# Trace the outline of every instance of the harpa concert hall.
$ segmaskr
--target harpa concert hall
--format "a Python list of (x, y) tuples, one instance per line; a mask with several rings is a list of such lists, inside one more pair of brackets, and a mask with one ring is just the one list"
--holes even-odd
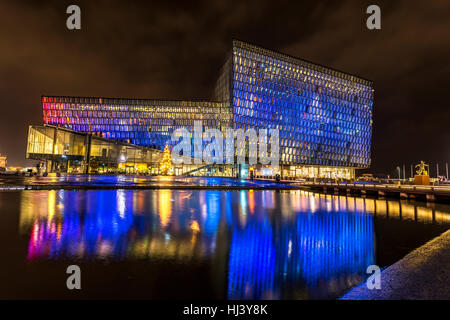
[[(372, 113), (374, 93), (372, 81), (280, 53), (261, 48), (241, 41), (234, 40), (216, 83), (212, 101), (176, 101), (108, 98), (43, 96), (42, 101), (44, 125), (40, 126), (29, 126), (27, 158), (45, 161), (47, 171), (83, 173), (125, 172), (159, 174), (158, 164), (166, 144), (171, 144), (171, 134), (175, 129), (184, 127), (193, 132), (194, 121), (201, 121), (203, 128), (234, 129), (279, 129), (279, 155), (280, 173), (284, 177), (353, 179), (356, 168), (369, 168), (371, 159)], [(178, 175), (198, 175), (247, 176), (251, 170), (257, 176), (273, 176), (270, 166), (181, 164), (172, 168), (172, 173)]]

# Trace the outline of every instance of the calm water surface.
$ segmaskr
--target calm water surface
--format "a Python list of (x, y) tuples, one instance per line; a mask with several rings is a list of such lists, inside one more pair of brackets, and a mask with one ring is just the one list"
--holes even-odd
[[(365, 279), (367, 266), (374, 264), (384, 267), (393, 263), (409, 252), (450, 227), (450, 207), (444, 205), (315, 194), (303, 191), (219, 191), (139, 190), (69, 191), (50, 191), (0, 192), (0, 243), (1, 267), (0, 298), (86, 299), (95, 298), (116, 299), (132, 298), (281, 299), (334, 299)], [(82, 271), (82, 291), (70, 291), (66, 289), (66, 267), (71, 264), (78, 264)]]
[(63, 175), (59, 177), (26, 176), (4, 175), (0, 175), (0, 185), (47, 185), (94, 186), (178, 186), (222, 186), (245, 187), (259, 186), (262, 187), (286, 187), (290, 184), (282, 183), (277, 183), (274, 181), (254, 180), (223, 177), (194, 177), (172, 176), (145, 176), (123, 175)]

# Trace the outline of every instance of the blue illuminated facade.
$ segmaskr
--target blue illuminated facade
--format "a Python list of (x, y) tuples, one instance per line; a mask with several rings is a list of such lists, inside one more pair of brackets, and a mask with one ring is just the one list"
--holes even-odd
[(234, 127), (246, 130), (250, 128), (276, 128), (280, 130), (280, 163), (288, 165), (305, 164), (309, 165), (355, 167), (363, 168), (370, 166), (370, 158), (372, 130), (373, 82), (345, 73), (264, 49), (239, 41), (234, 41), (231, 62), (227, 61), (223, 72), (231, 72), (230, 88), (222, 88), (226, 81), (221, 82), (222, 89), (217, 89), (216, 92), (222, 92), (221, 97), (226, 96), (229, 91), (229, 102), (232, 108)]
[[(46, 96), (42, 98), (44, 123), (63, 127), (77, 131), (89, 132), (102, 137), (138, 145), (163, 149), (175, 129), (184, 127), (193, 132), (194, 121), (201, 121), (204, 128), (265, 129), (278, 129), (280, 134), (280, 162), (283, 174), (306, 177), (353, 178), (355, 168), (368, 168), (371, 162), (372, 115), (374, 92), (371, 81), (303, 60), (238, 41), (233, 41), (232, 50), (225, 61), (215, 87), (213, 101), (180, 101)], [(264, 168), (256, 168), (261, 176)]]

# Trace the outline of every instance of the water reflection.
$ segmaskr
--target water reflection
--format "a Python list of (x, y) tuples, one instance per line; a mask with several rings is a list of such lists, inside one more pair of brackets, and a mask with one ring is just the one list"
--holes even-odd
[(118, 185), (123, 186), (171, 186), (175, 185), (182, 186), (243, 186), (250, 187), (254, 186), (265, 187), (281, 186), (286, 187), (286, 184), (282, 184), (270, 181), (256, 180), (239, 179), (223, 177), (192, 177), (170, 176), (166, 177), (156, 176), (139, 176), (117, 175), (66, 175), (64, 174), (59, 177), (48, 177), (34, 176), (30, 177), (4, 176), (0, 176), (0, 185), (7, 184), (22, 185), (20, 184), (33, 185), (67, 185), (71, 186), (76, 185), (83, 186), (87, 185), (106, 186), (114, 186)]
[(27, 260), (38, 263), (41, 259), (60, 259), (90, 261), (100, 260), (171, 264), (210, 264), (213, 279), (223, 279), (227, 298), (234, 299), (325, 298), (333, 298), (364, 279), (367, 266), (376, 263), (374, 218), (414, 221), (422, 223), (448, 224), (450, 215), (437, 207), (394, 201), (314, 194), (303, 191), (199, 191), (165, 190), (134, 191), (130, 190), (61, 191), (28, 191), (21, 194), (20, 232), (28, 239)]
[(369, 215), (360, 213), (350, 214), (342, 211), (338, 211), (331, 215), (324, 211), (320, 211), (310, 215), (299, 214), (289, 220), (281, 221), (279, 225), (274, 225), (268, 221), (258, 221), (254, 219), (247, 224), (245, 228), (234, 227), (230, 251), (228, 292), (229, 298), (242, 299), (250, 298), (254, 299), (281, 298), (286, 285), (295, 290), (288, 294), (298, 297), (324, 298), (340, 292), (346, 283), (357, 283), (363, 280), (363, 273), (368, 266), (375, 263), (374, 254), (374, 245), (373, 218)]

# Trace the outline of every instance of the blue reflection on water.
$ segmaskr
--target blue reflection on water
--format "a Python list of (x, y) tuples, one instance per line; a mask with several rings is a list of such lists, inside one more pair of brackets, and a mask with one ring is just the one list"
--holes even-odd
[(337, 282), (350, 280), (361, 281), (367, 266), (375, 264), (373, 216), (361, 213), (335, 212), (331, 214), (321, 211), (314, 214), (298, 214), (294, 223), (283, 223), (279, 226), (253, 221), (249, 222), (245, 228), (233, 227), (233, 235), (230, 251), (229, 268), (228, 297), (232, 299), (256, 299), (283, 298), (278, 295), (284, 291), (283, 285), (291, 286), (296, 283), (306, 283), (309, 296), (313, 295), (317, 298), (323, 298), (323, 290), (319, 287), (326, 283), (329, 291), (339, 291), (340, 287)]
[(253, 220), (247, 224), (245, 228), (233, 227), (232, 240), (229, 257), (228, 284), (228, 297), (231, 299), (242, 299), (246, 298), (259, 299), (268, 299), (275, 290), (275, 284), (274, 280), (276, 269), (276, 250), (271, 227), (268, 223), (261, 223)]
[(226, 276), (218, 270), (212, 269), (213, 278), (226, 279), (227, 297), (231, 299), (315, 298), (333, 297), (362, 280), (367, 266), (375, 263), (373, 216), (364, 210), (364, 199), (352, 204), (340, 201), (340, 197), (319, 198), (305, 192), (241, 191), (204, 191), (162, 190), (133, 191), (129, 190), (111, 190), (107, 191), (31, 191), (22, 193), (21, 230), (29, 236), (28, 259), (32, 261), (43, 259), (73, 259), (87, 261), (94, 259), (122, 260), (131, 263), (137, 260), (147, 259), (147, 263), (178, 263), (191, 264), (195, 261), (210, 262), (219, 256), (228, 270)]

